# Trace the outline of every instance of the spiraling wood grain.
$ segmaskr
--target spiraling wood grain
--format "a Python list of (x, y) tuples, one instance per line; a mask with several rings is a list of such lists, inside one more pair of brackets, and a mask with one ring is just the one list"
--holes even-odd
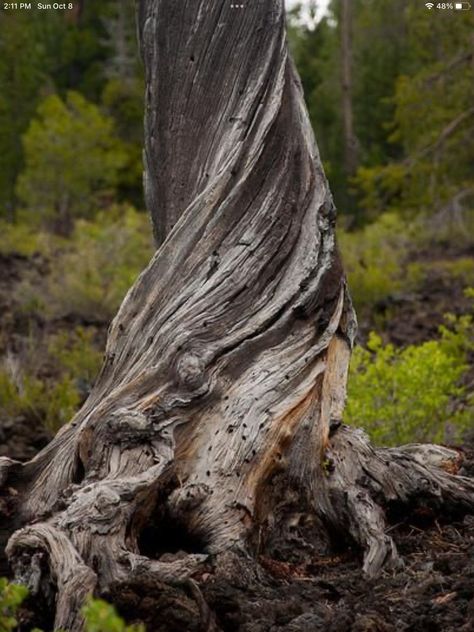
[[(145, 193), (159, 250), (126, 296), (110, 328), (103, 367), (88, 400), (76, 416), (35, 459), (24, 465), (0, 458), (0, 481), (19, 495), (18, 509), (7, 551), (17, 577), (37, 591), (49, 579), (58, 593), (56, 626), (78, 631), (83, 623), (78, 608), (86, 593), (142, 572), (155, 574), (165, 581), (182, 579), (209, 555), (218, 556), (229, 550), (252, 552), (252, 538), (263, 524), (270, 524), (276, 503), (281, 506), (290, 487), (336, 531), (349, 533), (366, 551), (364, 570), (374, 575), (384, 563), (399, 560), (392, 540), (385, 535), (384, 502), (410, 500), (421, 492), (466, 508), (473, 506), (473, 482), (446, 473), (419, 455), (438, 455), (437, 450), (374, 451), (363, 434), (342, 425), (347, 371), (356, 323), (335, 240), (335, 210), (304, 104), (301, 86), (288, 52), (282, 0), (254, 0), (238, 11), (225, 1), (188, 0), (140, 0), (138, 23), (146, 76)], [(201, 550), (173, 562), (148, 558), (138, 549), (142, 528), (163, 516), (182, 525)]]

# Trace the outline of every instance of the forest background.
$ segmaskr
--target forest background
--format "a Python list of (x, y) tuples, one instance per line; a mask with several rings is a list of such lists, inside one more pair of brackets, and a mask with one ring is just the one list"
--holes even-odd
[[(360, 322), (359, 343), (352, 360), (346, 422), (364, 426), (376, 443), (389, 445), (413, 441), (439, 441), (454, 445), (466, 439), (474, 418), (474, 163), (474, 11), (430, 10), (415, 0), (331, 0), (322, 18), (317, 20), (317, 3), (293, 4), (288, 14), (289, 36), (323, 162), (339, 212), (339, 242)], [(0, 455), (29, 459), (75, 411), (87, 396), (101, 362), (107, 328), (121, 300), (154, 251), (142, 193), (143, 76), (136, 40), (133, 2), (126, 0), (81, 1), (70, 11), (0, 11)]]

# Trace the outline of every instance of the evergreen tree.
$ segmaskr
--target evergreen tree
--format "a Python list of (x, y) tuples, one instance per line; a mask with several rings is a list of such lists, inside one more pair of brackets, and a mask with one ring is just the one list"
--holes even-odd
[(17, 175), (22, 165), (22, 155), (21, 136), (26, 128), (35, 109), (42, 90), (46, 83), (45, 63), (45, 50), (40, 39), (38, 39), (37, 26), (26, 13), (14, 13), (2, 12), (0, 23), (0, 203), (0, 217), (13, 219), (16, 205), (14, 192)]
[(65, 103), (56, 95), (50, 96), (39, 105), (37, 118), (32, 121), (24, 138), (25, 168), (18, 180), (17, 192), (31, 219), (35, 217), (62, 234), (68, 234), (72, 228), (72, 218), (91, 216), (97, 209), (98, 195), (113, 190), (117, 183), (119, 171), (126, 161), (123, 148), (115, 136), (113, 120), (102, 114), (98, 108), (78, 93), (69, 92)]
[(445, 11), (441, 18), (427, 19), (424, 9), (410, 2), (405, 12), (408, 47), (410, 51), (409, 71), (397, 78), (394, 99), (395, 108), (389, 140), (402, 147), (402, 158), (360, 170), (357, 182), (364, 196), (363, 203), (368, 212), (375, 214), (389, 208), (407, 213), (411, 216), (421, 213), (436, 218), (439, 226), (456, 223), (462, 226), (467, 221), (474, 204), (474, 179), (472, 173), (472, 157), (474, 153), (474, 74), (472, 40), (474, 21), (472, 12)]

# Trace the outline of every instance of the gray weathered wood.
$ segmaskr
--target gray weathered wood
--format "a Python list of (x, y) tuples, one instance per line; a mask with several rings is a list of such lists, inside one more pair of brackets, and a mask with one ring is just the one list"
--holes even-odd
[[(365, 551), (364, 570), (375, 575), (384, 563), (399, 560), (392, 540), (385, 533), (384, 505), (395, 500), (414, 501), (418, 494), (467, 509), (474, 506), (472, 481), (451, 475), (438, 466), (458, 454), (415, 447), (397, 450), (373, 450), (363, 433), (341, 426), (347, 371), (356, 323), (335, 241), (335, 210), (305, 108), (301, 86), (287, 50), (282, 0), (256, 0), (237, 12), (228, 2), (145, 0), (139, 1), (139, 28), (146, 73), (146, 112), (145, 185), (147, 201), (159, 249), (126, 297), (110, 328), (104, 363), (93, 390), (81, 411), (36, 458), (24, 465), (0, 458), (0, 476), (4, 490), (15, 489), (19, 499), (15, 528), (6, 550), (17, 576), (37, 590), (48, 578), (58, 593), (56, 628), (81, 629), (79, 606), (88, 591), (102, 590), (132, 574), (149, 573), (180, 582), (208, 556), (228, 555), (230, 550), (252, 552), (251, 541), (263, 524), (270, 524), (276, 503), (281, 504), (287, 489), (295, 489), (334, 532), (348, 533)], [(201, 551), (176, 561), (149, 559), (139, 548), (139, 535), (159, 507), (200, 545)]]

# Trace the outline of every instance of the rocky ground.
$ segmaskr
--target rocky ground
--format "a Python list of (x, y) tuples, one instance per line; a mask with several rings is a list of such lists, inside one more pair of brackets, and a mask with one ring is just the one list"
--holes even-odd
[[(390, 528), (405, 563), (403, 570), (395, 572), (386, 571), (376, 579), (369, 580), (361, 573), (361, 562), (358, 552), (345, 546), (338, 552), (308, 555), (306, 550), (304, 562), (289, 562), (284, 554), (276, 556), (261, 555), (256, 574), (238, 573), (240, 580), (229, 580), (228, 575), (218, 567), (207, 566), (194, 576), (195, 581), (179, 586), (166, 585), (147, 577), (119, 586), (114, 586), (105, 597), (114, 604), (127, 621), (145, 623), (148, 632), (466, 632), (474, 631), (474, 516), (467, 516), (445, 524), (433, 520), (428, 512), (421, 510)], [(51, 629), (51, 618), (46, 607), (31, 600), (21, 612), (22, 623), (20, 630), (27, 632), (37, 624), (45, 630)], [(168, 554), (167, 559), (184, 554)], [(296, 557), (293, 549), (290, 559)], [(474, 475), (473, 462), (470, 471)]]
[[(310, 564), (300, 567), (267, 558), (261, 560), (260, 581), (252, 585), (231, 583), (210, 573), (199, 578), (202, 594), (212, 613), (218, 629), (229, 632), (313, 632), (320, 630), (331, 632), (468, 632), (474, 630), (474, 519), (467, 517), (461, 522), (444, 526), (436, 524), (424, 530), (408, 523), (396, 527), (395, 536), (399, 549), (405, 560), (405, 570), (393, 574), (387, 572), (377, 579), (369, 581), (361, 574), (359, 558), (351, 551), (344, 555), (313, 558)], [(164, 586), (150, 580), (133, 583), (112, 592), (110, 597), (127, 619), (144, 621), (148, 629), (163, 632), (195, 632), (213, 628), (204, 626), (197, 601), (189, 589)]]

